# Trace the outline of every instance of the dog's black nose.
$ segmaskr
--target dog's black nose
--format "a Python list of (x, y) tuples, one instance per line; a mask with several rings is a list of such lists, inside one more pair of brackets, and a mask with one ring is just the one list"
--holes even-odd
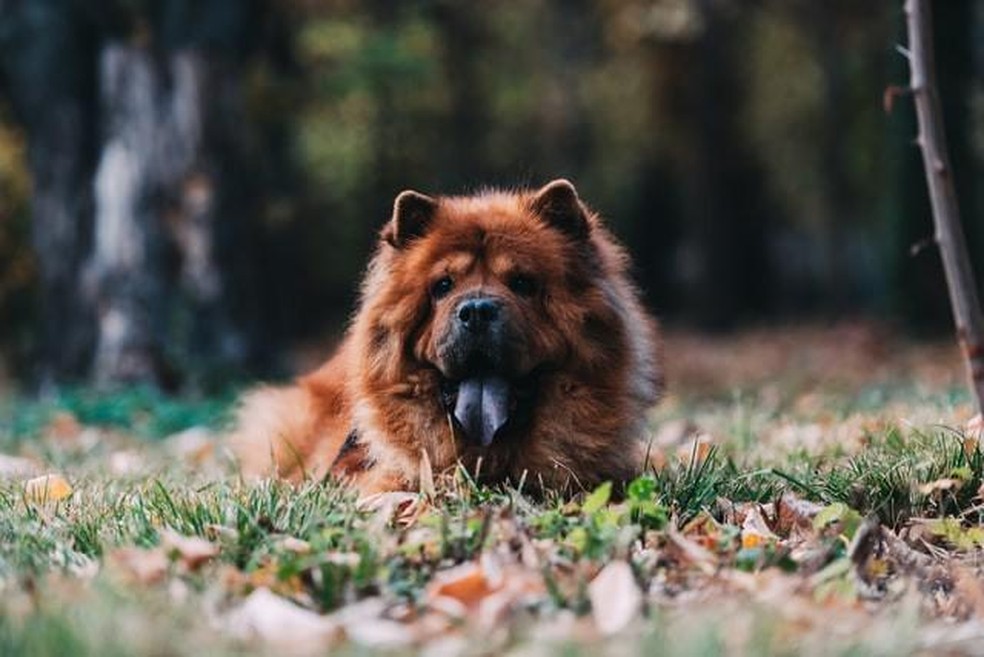
[(459, 323), (470, 332), (478, 333), (486, 330), (492, 325), (498, 322), (501, 314), (500, 303), (493, 299), (486, 297), (478, 297), (464, 300), (457, 308), (457, 315)]

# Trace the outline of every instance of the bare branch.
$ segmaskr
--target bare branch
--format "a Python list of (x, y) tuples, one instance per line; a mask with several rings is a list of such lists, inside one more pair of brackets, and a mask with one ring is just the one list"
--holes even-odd
[(974, 276), (960, 220), (957, 200), (946, 143), (940, 102), (936, 85), (929, 0), (906, 0), (905, 9), (909, 41), (910, 85), (916, 106), (919, 130), (917, 141), (922, 153), (935, 227), (935, 239), (940, 248), (958, 339), (964, 354), (971, 383), (979, 411), (984, 410), (984, 320), (976, 289)]

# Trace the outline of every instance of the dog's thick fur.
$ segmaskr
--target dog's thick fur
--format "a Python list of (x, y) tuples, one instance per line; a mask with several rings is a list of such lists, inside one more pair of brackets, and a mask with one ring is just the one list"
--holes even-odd
[[(656, 322), (645, 312), (627, 275), (627, 256), (566, 180), (557, 180), (537, 190), (514, 192), (489, 191), (472, 196), (433, 198), (409, 191), (400, 194), (363, 283), (361, 302), (342, 345), (328, 362), (290, 387), (257, 389), (243, 399), (233, 440), (245, 472), (290, 477), (332, 475), (347, 480), (362, 493), (417, 488), (423, 451), (436, 473), (461, 464), (485, 481), (526, 481), (525, 486), (558, 490), (589, 488), (604, 480), (625, 480), (639, 473), (644, 455), (644, 413), (657, 399), (662, 385)], [(493, 428), (465, 433), (454, 401), (477, 376), (477, 418)], [(469, 300), (492, 307), (492, 326), (478, 325), (479, 336), (462, 328)], [(509, 394), (488, 392), (492, 375)]]

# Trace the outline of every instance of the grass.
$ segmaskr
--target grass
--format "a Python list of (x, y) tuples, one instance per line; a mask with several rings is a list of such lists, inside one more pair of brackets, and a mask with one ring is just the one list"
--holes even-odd
[[(21, 478), (0, 479), (0, 655), (94, 655), (283, 654), (283, 646), (243, 638), (227, 630), (227, 618), (259, 587), (345, 625), (345, 636), (330, 643), (335, 652), (374, 655), (391, 622), (414, 628), (417, 637), (392, 645), (383, 652), (429, 650), (451, 654), (596, 654), (893, 654), (921, 652), (939, 622), (967, 619), (966, 613), (932, 607), (920, 593), (923, 581), (880, 556), (853, 567), (851, 541), (862, 517), (875, 517), (899, 536), (921, 522), (923, 540), (961, 564), (979, 551), (984, 455), (959, 429), (904, 418), (966, 415), (966, 398), (948, 388), (928, 396), (903, 386), (883, 386), (845, 395), (833, 393), (804, 407), (798, 393), (776, 400), (757, 389), (710, 402), (670, 399), (653, 419), (656, 428), (686, 417), (710, 432), (709, 449), (699, 448), (689, 433), (657, 443), (664, 465), (628, 485), (624, 501), (614, 501), (608, 486), (576, 499), (530, 500), (514, 490), (478, 487), (463, 471), (448, 476), (435, 499), (403, 500), (395, 513), (362, 506), (349, 493), (328, 483), (243, 482), (218, 449), (205, 463), (176, 457), (167, 435), (193, 426), (222, 427), (229, 398), (181, 402), (140, 389), (106, 398), (78, 390), (44, 403), (9, 400), (0, 427), (0, 443), (7, 454), (25, 453), (65, 475), (75, 490), (61, 501), (39, 503), (28, 498)], [(510, 578), (534, 577), (541, 591), (518, 597), (492, 628), (483, 625), (477, 608), (459, 615), (440, 609), (433, 587), (450, 567), (487, 560), (492, 555)], [(626, 560), (644, 597), (643, 613), (613, 637), (600, 636), (593, 628), (591, 584), (601, 568), (612, 560)], [(812, 502), (824, 520), (800, 535), (777, 520), (782, 498)], [(167, 541), (170, 534), (203, 538), (216, 548), (215, 556), (195, 565)], [(94, 430), (99, 437), (80, 447), (78, 436), (52, 436), (51, 424), (74, 417), (78, 434)], [(149, 560), (156, 554), (166, 555), (164, 572), (147, 578), (126, 559)], [(747, 518), (760, 508), (775, 534), (757, 538)], [(380, 601), (386, 610), (351, 620), (361, 601)], [(136, 466), (117, 471), (112, 464), (119, 453), (136, 454)], [(450, 625), (433, 636), (426, 633), (437, 618)], [(872, 571), (878, 596), (861, 584)]]
[(59, 416), (70, 416), (83, 425), (122, 430), (141, 438), (159, 439), (194, 426), (217, 428), (227, 421), (229, 408), (236, 395), (234, 388), (213, 397), (194, 399), (175, 399), (153, 388), (137, 387), (123, 390), (113, 394), (100, 394), (83, 387), (64, 389), (49, 399), (28, 403), (18, 403), (15, 399), (0, 400), (0, 440), (6, 441), (2, 446), (9, 447), (23, 441), (35, 438)]

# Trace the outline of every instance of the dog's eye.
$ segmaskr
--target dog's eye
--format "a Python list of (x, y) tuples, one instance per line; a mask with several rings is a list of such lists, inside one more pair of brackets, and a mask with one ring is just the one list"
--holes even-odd
[(452, 290), (454, 283), (450, 276), (444, 276), (431, 285), (431, 294), (435, 299), (439, 299), (447, 295)]
[(531, 296), (536, 290), (536, 280), (530, 276), (523, 274), (516, 274), (511, 276), (508, 282), (508, 287), (515, 293), (522, 296)]

